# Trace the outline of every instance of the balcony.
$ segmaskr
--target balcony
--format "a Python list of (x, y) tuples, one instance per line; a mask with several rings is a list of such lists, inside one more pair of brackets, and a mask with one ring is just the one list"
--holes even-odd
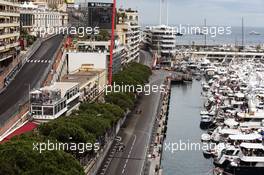
[(13, 43), (7, 44), (3, 46), (0, 46), (0, 51), (6, 50), (10, 50), (8, 49), (13, 48), (19, 46), (19, 43), (17, 42)]
[(19, 11), (0, 11), (0, 16), (5, 16), (16, 17), (20, 17), (20, 15)]
[(20, 35), (19, 32), (14, 32), (12, 33), (0, 33), (0, 39), (9, 38), (18, 36), (17, 37)]
[(19, 23), (17, 22), (13, 22), (15, 23), (0, 23), (0, 28), (7, 27), (19, 27)]
[(170, 48), (175, 47), (175, 44), (162, 44), (159, 46), (166, 48)]
[(13, 54), (11, 53), (9, 54), (0, 55), (0, 61), (4, 61), (5, 60), (13, 57)]

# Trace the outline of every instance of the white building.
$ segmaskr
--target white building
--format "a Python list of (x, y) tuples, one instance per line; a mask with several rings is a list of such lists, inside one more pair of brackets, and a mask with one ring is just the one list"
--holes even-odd
[(130, 9), (127, 10), (119, 9), (118, 14), (118, 23), (116, 26), (116, 32), (121, 42), (125, 47), (127, 52), (126, 59), (122, 60), (122, 64), (130, 62), (134, 60), (138, 61), (139, 57), (139, 45), (141, 40), (141, 36), (139, 23), (138, 18), (138, 12)]
[(21, 24), (22, 28), (27, 30), (30, 34), (37, 36), (41, 36), (42, 37), (53, 34), (58, 33), (63, 30), (63, 28), (68, 26), (68, 15), (66, 12), (54, 10), (55, 9), (50, 9), (47, 4), (40, 4), (36, 5), (31, 2), (27, 3), (26, 2), (21, 5), (20, 15), (21, 19)]
[(145, 38), (144, 39), (145, 44), (152, 50), (157, 52), (163, 57), (170, 57), (176, 54), (176, 32), (175, 28), (164, 25), (159, 25), (161, 26), (156, 26), (146, 27), (144, 33)]
[(30, 110), (31, 116), (36, 120), (41, 122), (50, 120), (55, 119), (59, 117), (64, 114), (69, 113), (70, 111), (78, 108), (80, 103), (79, 102), (79, 95), (80, 97), (79, 89), (79, 85), (78, 83), (66, 82), (57, 82), (53, 84), (54, 85), (44, 87), (38, 90), (31, 91), (30, 94), (30, 106), (31, 104)]
[[(82, 65), (87, 64), (92, 64), (94, 68), (99, 69), (104, 69), (108, 70), (109, 62), (109, 55), (110, 41), (78, 41), (78, 42), (75, 47), (75, 49), (69, 49), (67, 56), (68, 69), (69, 73), (73, 72), (79, 69)], [(117, 45), (116, 43), (113, 53), (113, 60), (112, 73), (114, 74), (121, 70), (122, 65), (121, 64), (122, 59), (125, 58), (126, 53), (125, 52), (125, 47), (122, 45)]]

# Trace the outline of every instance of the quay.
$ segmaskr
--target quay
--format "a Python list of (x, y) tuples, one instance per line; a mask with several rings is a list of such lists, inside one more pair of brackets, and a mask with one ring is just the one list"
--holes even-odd
[(171, 79), (172, 78), (168, 77), (165, 81), (166, 87), (166, 92), (161, 95), (160, 103), (157, 114), (155, 124), (153, 128), (151, 141), (148, 153), (147, 161), (146, 164), (149, 164), (149, 170), (148, 175), (161, 175), (163, 174), (162, 165), (161, 167), (162, 154), (164, 139), (166, 138), (167, 126), (168, 116), (169, 106), (171, 91)]

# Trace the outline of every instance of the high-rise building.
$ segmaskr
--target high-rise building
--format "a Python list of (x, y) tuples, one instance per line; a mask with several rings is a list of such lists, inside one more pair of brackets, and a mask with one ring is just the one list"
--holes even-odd
[(157, 52), (160, 56), (165, 57), (173, 57), (176, 53), (176, 32), (175, 28), (169, 26), (163, 25), (159, 25), (161, 26), (147, 26), (145, 29), (144, 34), (145, 36), (144, 41), (147, 47), (148, 47), (153, 51)]
[[(19, 9), (19, 4), (17, 0), (0, 0), (0, 81), (1, 83), (1, 78), (6, 77), (2, 74), (5, 74), (10, 68), (11, 64), (16, 58), (18, 54), (20, 49), (18, 40), (20, 35), (19, 26), (19, 16), (20, 18)], [(3, 85), (2, 86), (0, 82), (0, 90)]]
[(87, 2), (89, 3), (81, 3), (80, 6), (80, 10), (83, 14), (84, 19), (84, 25), (86, 25), (88, 27), (98, 27), (101, 29), (111, 30), (112, 26), (112, 17), (113, 3), (92, 2), (91, 2)]
[(140, 34), (140, 28), (138, 18), (138, 12), (130, 9), (126, 10), (120, 9), (119, 10), (117, 14), (117, 18), (118, 23), (116, 27), (116, 31), (119, 38), (123, 45), (124, 44), (125, 45), (127, 53), (126, 59), (122, 62), (125, 63), (130, 62), (139, 58), (139, 54)]

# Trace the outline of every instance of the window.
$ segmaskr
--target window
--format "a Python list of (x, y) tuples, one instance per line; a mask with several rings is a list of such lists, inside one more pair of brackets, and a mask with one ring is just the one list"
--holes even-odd
[(43, 110), (43, 115), (49, 115), (53, 116), (54, 115), (53, 111), (53, 107), (44, 107)]

